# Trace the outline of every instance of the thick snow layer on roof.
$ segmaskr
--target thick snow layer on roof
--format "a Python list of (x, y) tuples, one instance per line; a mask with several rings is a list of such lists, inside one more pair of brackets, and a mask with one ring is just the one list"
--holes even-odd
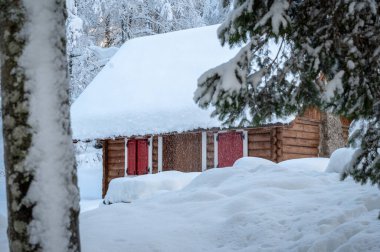
[(74, 139), (137, 135), (191, 130), (201, 128), (220, 127), (220, 122), (216, 119), (210, 117), (210, 111), (200, 109), (193, 101), (193, 94), (196, 88), (198, 78), (202, 73), (215, 66), (227, 61), (236, 54), (237, 50), (221, 47), (216, 35), (217, 25), (133, 39), (125, 43), (75, 102), (71, 108)]

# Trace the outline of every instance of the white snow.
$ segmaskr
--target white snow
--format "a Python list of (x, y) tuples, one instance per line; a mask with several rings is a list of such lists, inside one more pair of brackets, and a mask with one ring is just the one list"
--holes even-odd
[(343, 88), (342, 79), (345, 73), (343, 70), (342, 70), (335, 74), (335, 75), (333, 79), (331, 80), (326, 84), (324, 92), (323, 97), (326, 101), (330, 101), (335, 95), (335, 92), (339, 93), (337, 94), (342, 94), (343, 92)]
[(327, 169), (326, 167), (326, 172), (330, 172), (341, 173), (343, 172), (346, 166), (351, 160), (356, 150), (351, 148), (341, 148), (336, 150), (332, 153)]
[(95, 56), (97, 60), (91, 63), (98, 65), (99, 66), (104, 66), (115, 54), (119, 49), (120, 48), (114, 47), (104, 48), (97, 46), (90, 46), (89, 48), (93, 53)]
[[(70, 235), (67, 231), (71, 226), (70, 218), (71, 210), (79, 209), (79, 193), (76, 187), (70, 184), (75, 162), (71, 136), (69, 130), (63, 128), (69, 121), (69, 105), (62, 102), (68, 99), (68, 83), (66, 67), (66, 57), (60, 49), (64, 48), (61, 38), (66, 36), (65, 32), (63, 12), (57, 11), (59, 3), (52, 1), (39, 0), (29, 1), (24, 0), (23, 5), (25, 9), (25, 26), (20, 35), (25, 36), (26, 43), (18, 63), (25, 72), (25, 92), (29, 95), (27, 103), (21, 104), (19, 113), (23, 112), (23, 105), (27, 104), (29, 108), (28, 121), (32, 133), (31, 146), (28, 151), (25, 161), (17, 164), (18, 172), (29, 172), (33, 174), (33, 179), (24, 200), (23, 204), (33, 206), (33, 220), (28, 225), (29, 243), (34, 244), (39, 244), (44, 251), (63, 251), (70, 246)], [(28, 131), (20, 126), (15, 128), (14, 132), (18, 137), (23, 138), (22, 132)], [(18, 185), (10, 179), (8, 182), (17, 190)], [(13, 211), (17, 211), (20, 206), (16, 204), (12, 204)]]
[(260, 27), (260, 26), (264, 26), (268, 21), (270, 19), (271, 19), (272, 31), (277, 35), (279, 34), (280, 26), (281, 26), (286, 29), (288, 23), (287, 19), (289, 19), (286, 14), (286, 11), (289, 7), (289, 2), (285, 0), (275, 0), (271, 6), (270, 10), (266, 13), (260, 21), (255, 25), (254, 29), (256, 29)]
[(329, 163), (329, 158), (301, 158), (297, 159), (294, 159), (283, 161), (277, 164), (283, 167), (289, 169), (299, 169), (303, 170), (307, 169), (307, 171), (317, 171), (322, 172), (326, 171), (327, 167)]
[(102, 199), (84, 200), (81, 199), (80, 204), (80, 211), (81, 213), (93, 210), (103, 205), (103, 201)]
[(102, 195), (102, 177), (103, 173), (102, 154), (102, 149), (97, 149), (94, 147), (95, 143), (94, 141), (86, 143), (87, 142), (79, 142), (75, 144), (77, 166), (78, 184), (80, 192), (80, 197), (81, 201), (86, 200), (92, 200), (101, 199)]
[(199, 172), (184, 173), (177, 171), (168, 171), (155, 174), (149, 174), (138, 176), (131, 176), (113, 179), (109, 184), (109, 188), (105, 197), (104, 201), (106, 204), (122, 202), (131, 202), (138, 199), (147, 198), (166, 192), (180, 190), (191, 182), (194, 178), (200, 174)]
[(235, 161), (235, 162), (233, 165), (233, 167), (237, 168), (256, 169), (256, 168), (268, 165), (275, 165), (275, 163), (269, 160), (261, 158), (255, 157), (244, 157)]
[[(81, 215), (82, 251), (166, 251), (279, 251), (380, 251), (378, 240), (380, 236), (380, 222), (376, 219), (380, 208), (380, 195), (377, 187), (356, 184), (350, 178), (342, 182), (338, 174), (317, 171), (314, 167), (326, 165), (326, 159), (311, 159), (300, 162), (291, 161), (282, 165), (267, 163), (263, 165), (256, 165), (257, 159), (244, 159), (237, 162), (234, 168), (218, 168), (209, 170), (199, 175), (187, 186), (181, 190), (136, 200), (129, 204), (119, 203), (101, 207)], [(250, 162), (252, 167), (248, 168)]]
[[(213, 251), (315, 251), (321, 252), (334, 251), (342, 252), (365, 251), (380, 251), (378, 240), (380, 236), (380, 222), (377, 218), (380, 208), (380, 195), (377, 187), (368, 185), (361, 186), (349, 178), (342, 182), (338, 173), (321, 172), (327, 165), (328, 159), (315, 158), (286, 161), (278, 164), (258, 158), (241, 158), (230, 168), (217, 168), (206, 171), (193, 178), (189, 184), (180, 190), (159, 193), (153, 192), (150, 196), (134, 199), (130, 204), (120, 203), (99, 206), (99, 200), (85, 201), (81, 204), (84, 208), (80, 218), (82, 251), (96, 252), (111, 251), (135, 251), (139, 252), (150, 251), (174, 252)], [(142, 177), (146, 191), (148, 182), (154, 188), (159, 181), (163, 187), (163, 180), (153, 176), (168, 176), (164, 173)], [(0, 241), (5, 241), (5, 229), (0, 216)], [(7, 251), (6, 243), (0, 243), (0, 251)], [(176, 177), (182, 181), (182, 174)]]
[(199, 76), (211, 68), (228, 61), (237, 53), (238, 49), (223, 48), (219, 43), (216, 32), (218, 25), (210, 26), (133, 39), (126, 42), (118, 51), (73, 104), (71, 110), (74, 139), (88, 139), (176, 132), (180, 132), (202, 128), (220, 127), (222, 122), (210, 117), (212, 109), (206, 110), (200, 109), (193, 100), (193, 94), (197, 87), (197, 80)]

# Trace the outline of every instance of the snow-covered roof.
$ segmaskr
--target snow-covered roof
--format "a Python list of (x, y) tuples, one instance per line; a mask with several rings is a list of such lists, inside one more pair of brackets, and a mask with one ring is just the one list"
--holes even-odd
[(211, 109), (203, 110), (194, 103), (193, 96), (197, 86), (197, 80), (201, 74), (210, 69), (228, 61), (237, 53), (238, 49), (231, 49), (221, 46), (217, 36), (217, 25), (210, 26), (133, 39), (125, 43), (79, 97), (71, 107), (73, 134), (75, 139), (88, 139), (151, 134), (188, 131), (200, 128), (206, 129), (221, 126), (221, 122), (216, 119), (210, 117)]
[(232, 58), (238, 51), (221, 46), (216, 35), (217, 26), (204, 27), (134, 39), (125, 43), (73, 104), (71, 108), (72, 123), (74, 138), (80, 139), (151, 134), (155, 133), (178, 132), (202, 128), (218, 127), (222, 124), (216, 119), (210, 117), (210, 110), (202, 110), (193, 102), (193, 94), (197, 86), (197, 79), (204, 72)]

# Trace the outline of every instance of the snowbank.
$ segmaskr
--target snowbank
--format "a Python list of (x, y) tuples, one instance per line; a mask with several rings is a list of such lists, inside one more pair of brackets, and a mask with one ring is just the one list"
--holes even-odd
[(331, 154), (330, 161), (326, 169), (326, 172), (341, 173), (342, 173), (346, 165), (350, 162), (355, 151), (355, 149), (349, 148), (341, 148), (336, 150)]
[(168, 171), (155, 174), (150, 174), (132, 177), (128, 177), (118, 178), (114, 179), (110, 182), (108, 190), (104, 200), (106, 204), (122, 202), (130, 202), (135, 200), (149, 197), (165, 192), (179, 190), (189, 184), (194, 178), (201, 173), (196, 172), (188, 173), (184, 173), (177, 171)]
[(275, 163), (269, 160), (261, 158), (255, 157), (244, 157), (235, 161), (235, 162), (233, 165), (233, 167), (237, 168), (256, 169), (259, 167), (267, 165), (275, 165)]
[[(341, 182), (337, 173), (318, 172), (306, 168), (320, 166), (305, 162), (298, 167), (293, 161), (294, 169), (285, 169), (277, 165), (256, 166), (251, 169), (243, 166), (239, 167), (208, 170), (195, 178), (189, 185), (178, 191), (157, 195), (148, 199), (141, 199), (130, 204), (112, 204), (81, 214), (81, 239), (83, 251), (140, 251), (190, 252), (197, 251), (339, 251), (380, 251), (380, 244), (377, 239), (380, 235), (380, 223), (377, 218), (380, 207), (380, 195), (377, 187), (367, 185), (361, 186), (355, 183), (349, 178)], [(317, 159), (310, 159), (309, 162), (321, 162)]]
[(329, 162), (329, 158), (302, 158), (298, 159), (294, 159), (283, 161), (277, 164), (280, 166), (289, 169), (297, 169), (309, 171), (313, 171), (324, 172)]

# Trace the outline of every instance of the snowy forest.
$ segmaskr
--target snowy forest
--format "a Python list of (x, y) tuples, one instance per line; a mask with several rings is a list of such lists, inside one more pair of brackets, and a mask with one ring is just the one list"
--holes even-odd
[(265, 251), (346, 252), (380, 251), (380, 3), (376, 0), (334, 0), (328, 1), (282, 0), (0, 0), (0, 82), (1, 90), (0, 151), (0, 251), (77, 252), (123, 252)]

